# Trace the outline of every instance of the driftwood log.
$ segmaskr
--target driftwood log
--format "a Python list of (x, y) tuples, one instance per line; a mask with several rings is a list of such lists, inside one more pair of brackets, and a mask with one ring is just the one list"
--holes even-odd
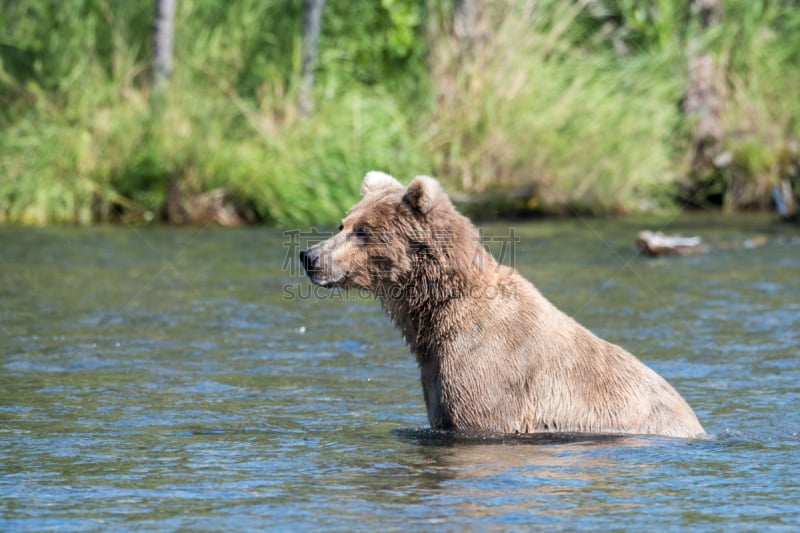
[[(671, 235), (646, 230), (638, 233), (636, 243), (641, 254), (653, 257), (669, 255), (691, 255), (704, 254), (712, 250), (703, 244), (701, 238), (696, 236), (690, 237)], [(771, 240), (765, 235), (757, 235), (749, 239), (732, 243), (721, 244), (714, 247), (713, 251), (757, 248), (765, 245)]]
[(690, 255), (708, 253), (708, 248), (702, 242), (701, 238), (696, 236), (688, 237), (670, 235), (666, 235), (661, 232), (654, 232), (645, 230), (638, 233), (636, 241), (637, 247), (642, 254), (654, 257), (665, 255)]

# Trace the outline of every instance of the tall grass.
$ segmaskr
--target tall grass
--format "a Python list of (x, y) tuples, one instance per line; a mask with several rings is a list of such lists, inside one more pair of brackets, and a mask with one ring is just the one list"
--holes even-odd
[(728, 0), (721, 27), (702, 39), (718, 60), (726, 133), (718, 151), (730, 153), (732, 164), (692, 177), (686, 164), (690, 124), (679, 112), (687, 61), (697, 28), (687, 22), (688, 0), (659, 0), (647, 3), (624, 0), (482, 0), (471, 46), (455, 39), (449, 27), (450, 3), (443, 0), (360, 0), (326, 4), (313, 115), (300, 117), (296, 111), (301, 0), (180, 1), (176, 23), (175, 70), (167, 90), (154, 94), (148, 81), (152, 1), (43, 0), (0, 5), (0, 221), (29, 223), (146, 220), (167, 216), (171, 190), (184, 202), (207, 191), (217, 191), (246, 220), (285, 225), (332, 223), (357, 199), (359, 180), (367, 169), (383, 168), (406, 180), (419, 172), (439, 176), (451, 192), (522, 194), (526, 207), (562, 211), (622, 212), (662, 208), (684, 195), (717, 194), (732, 208), (764, 204), (770, 185), (796, 168), (800, 118), (800, 10), (783, 3)]
[[(366, 168), (389, 168), (406, 177), (426, 168), (417, 145), (409, 116), (389, 92), (352, 83), (347, 89), (324, 95), (317, 114), (305, 119), (294, 112), (297, 40), (292, 31), (284, 39), (271, 41), (263, 20), (288, 22), (279, 2), (248, 1), (236, 3), (182, 3), (177, 22), (176, 69), (167, 91), (152, 94), (147, 78), (147, 60), (140, 41), (126, 38), (126, 28), (140, 12), (113, 12), (111, 3), (102, 2), (96, 11), (88, 1), (67, 19), (78, 28), (80, 15), (88, 18), (87, 26), (105, 30), (75, 37), (72, 45), (46, 43), (33, 51), (41, 57), (42, 70), (24, 81), (3, 69), (0, 79), (17, 109), (6, 117), (0, 139), (0, 220), (39, 224), (49, 222), (87, 222), (120, 218), (149, 220), (163, 215), (170, 182), (177, 181), (184, 196), (222, 187), (230, 201), (253, 219), (284, 225), (335, 221), (357, 197), (359, 181)], [(45, 12), (21, 8), (18, 17), (31, 19), (40, 30), (47, 23)], [(92, 35), (115, 34), (111, 42), (98, 43)], [(280, 55), (277, 61), (264, 61), (267, 49)], [(53, 76), (59, 81), (56, 86), (46, 86)], [(137, 3), (143, 11), (149, 2)], [(58, 48), (66, 57), (59, 61)]]
[(729, 4), (727, 29), (714, 36), (717, 55), (725, 78), (720, 85), (723, 93), (725, 134), (721, 148), (731, 155), (731, 164), (704, 178), (722, 191), (724, 206), (730, 210), (757, 206), (764, 207), (768, 201), (770, 187), (782, 179), (792, 179), (796, 190), (800, 189), (800, 155), (798, 144), (800, 137), (800, 38), (800, 9), (783, 7), (772, 2), (746, 2), (739, 0)]
[(704, 31), (692, 15), (693, 3), (689, 0), (657, 0), (650, 2), (623, 0), (588, 1), (580, 27), (594, 30), (585, 41), (615, 50), (618, 56), (634, 58), (638, 56), (677, 57), (682, 65), (686, 65), (689, 55), (703, 48), (712, 54), (716, 67), (716, 78), (713, 82), (721, 104), (722, 137), (714, 150), (716, 162), (698, 170), (690, 165), (692, 117), (684, 117), (669, 139), (678, 200), (687, 205), (721, 205), (730, 210), (768, 206), (770, 188), (782, 179), (792, 181), (796, 190), (800, 189), (800, 154), (798, 150), (800, 135), (800, 99), (796, 96), (800, 87), (800, 10), (797, 2), (772, 2), (761, 0), (720, 0), (721, 21)]
[(533, 201), (552, 206), (577, 206), (595, 211), (632, 210), (655, 207), (667, 194), (673, 180), (669, 139), (677, 122), (676, 95), (680, 94), (681, 80), (673, 57), (643, 56), (623, 61), (609, 54), (593, 54), (570, 45), (566, 33), (576, 25), (584, 7), (579, 3), (526, 0), (518, 2), (487, 2), (476, 25), (476, 45), (465, 55), (460, 44), (440, 34), (433, 58), (434, 85), (439, 106), (428, 131), (432, 141), (430, 154), (441, 174), (457, 189), (479, 192), (494, 187), (530, 187)]

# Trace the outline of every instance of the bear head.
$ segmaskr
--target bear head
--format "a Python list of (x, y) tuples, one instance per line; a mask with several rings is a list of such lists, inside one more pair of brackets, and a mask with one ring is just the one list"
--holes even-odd
[(312, 282), (324, 287), (361, 288), (378, 293), (408, 284), (411, 279), (430, 278), (433, 271), (439, 275), (453, 263), (452, 255), (455, 250), (465, 251), (462, 242), (465, 238), (472, 240), (467, 246), (473, 249), (478, 242), (476, 231), (469, 222), (456, 211), (436, 179), (426, 176), (416, 176), (406, 188), (393, 177), (383, 172), (371, 171), (365, 175), (361, 188), (362, 200), (350, 210), (342, 221), (338, 233), (327, 240), (300, 252), (301, 261)]

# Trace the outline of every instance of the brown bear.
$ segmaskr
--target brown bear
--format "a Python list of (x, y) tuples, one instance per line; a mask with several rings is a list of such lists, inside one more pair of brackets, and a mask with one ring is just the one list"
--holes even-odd
[(558, 309), (514, 269), (499, 264), (480, 243), (478, 231), (468, 219), (458, 213), (435, 179), (419, 175), (406, 188), (390, 175), (374, 171), (366, 174), (361, 188), (362, 200), (347, 213), (336, 235), (299, 253), (310, 281), (325, 287), (358, 288), (375, 292), (417, 358), (430, 425), (434, 428), (468, 431), (511, 433), (562, 432), (636, 434), (691, 437), (705, 434), (690, 406), (664, 379), (622, 348), (599, 338)]

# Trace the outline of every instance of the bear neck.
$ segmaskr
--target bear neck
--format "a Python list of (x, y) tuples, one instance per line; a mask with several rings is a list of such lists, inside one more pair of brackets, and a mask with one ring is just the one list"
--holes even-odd
[(429, 360), (438, 358), (447, 344), (441, 340), (451, 339), (458, 329), (455, 325), (457, 315), (456, 310), (463, 307), (459, 302), (464, 298), (481, 297), (494, 284), (499, 265), (491, 254), (478, 243), (477, 234), (467, 243), (451, 243), (437, 252), (428, 248), (421, 247), (411, 258), (412, 267), (409, 273), (382, 293), (380, 300), (385, 310), (403, 335), (406, 342), (421, 364)]

